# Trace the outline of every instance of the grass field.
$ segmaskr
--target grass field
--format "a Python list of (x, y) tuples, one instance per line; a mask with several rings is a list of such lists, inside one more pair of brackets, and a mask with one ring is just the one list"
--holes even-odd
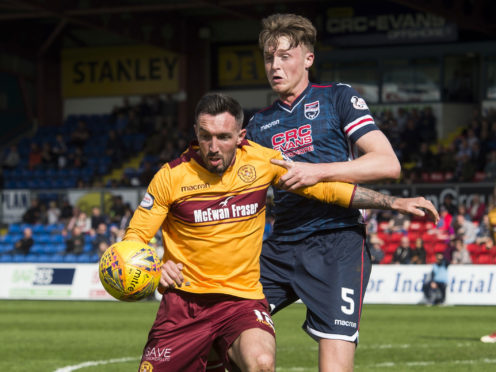
[[(91, 372), (137, 371), (138, 361), (159, 302), (128, 303), (110, 302), (4, 301), (0, 301), (0, 371), (68, 372), (72, 371)], [(484, 344), (479, 341), (480, 336), (496, 329), (496, 309), (492, 307), (441, 307), (365, 305), (361, 326), (360, 343), (356, 356), (356, 371), (496, 371), (496, 344)], [(274, 316), (278, 338), (277, 372), (304, 372), (317, 371), (317, 344), (300, 329), (305, 313), (303, 305), (296, 304)]]

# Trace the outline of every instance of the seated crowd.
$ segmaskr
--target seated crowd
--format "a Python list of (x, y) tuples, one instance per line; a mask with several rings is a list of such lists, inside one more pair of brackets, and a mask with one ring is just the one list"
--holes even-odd
[[(30, 206), (23, 215), (23, 223), (10, 225), (7, 235), (0, 238), (0, 257), (2, 262), (23, 261), (38, 261), (38, 258), (48, 261), (63, 262), (96, 262), (110, 245), (121, 240), (132, 216), (133, 210), (129, 205), (124, 203), (120, 195), (115, 195), (107, 213), (102, 212), (101, 206), (93, 206), (89, 214), (65, 201), (59, 206), (57, 202), (50, 201), (48, 206), (33, 198)], [(151, 243), (160, 251), (160, 236)]]
[[(496, 264), (496, 205), (492, 200), (487, 207), (482, 201), (479, 195), (473, 195), (469, 205), (454, 205), (451, 195), (447, 195), (440, 209), (441, 219), (437, 225), (427, 221), (400, 214), (395, 215), (388, 211), (368, 211), (367, 218), (367, 238), (374, 263), (391, 264), (423, 264), (436, 262), (436, 254), (442, 254), (447, 264)], [(492, 199), (496, 200), (496, 188)]]

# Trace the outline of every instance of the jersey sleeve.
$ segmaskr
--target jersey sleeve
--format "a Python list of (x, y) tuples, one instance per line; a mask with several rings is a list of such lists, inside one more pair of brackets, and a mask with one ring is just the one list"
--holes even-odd
[[(294, 190), (293, 192), (307, 198), (315, 199), (326, 203), (330, 203), (338, 205), (342, 207), (349, 208), (351, 205), (356, 188), (356, 185), (342, 182), (321, 182), (314, 185)], [(277, 184), (282, 176), (288, 171), (283, 167), (271, 163), (275, 174), (273, 185), (277, 187)], [(270, 159), (289, 160), (287, 159), (283, 159), (283, 155), (279, 152), (270, 150), (273, 155), (268, 158)]]
[(155, 235), (167, 216), (170, 205), (170, 169), (165, 167), (156, 173), (149, 185), (141, 203), (135, 211), (124, 236), (124, 240), (136, 240), (141, 241), (147, 244)]
[(339, 83), (335, 85), (334, 92), (332, 96), (335, 108), (339, 116), (342, 129), (347, 139), (354, 143), (362, 136), (371, 131), (380, 129), (376, 125), (371, 113), (364, 99), (349, 85)]

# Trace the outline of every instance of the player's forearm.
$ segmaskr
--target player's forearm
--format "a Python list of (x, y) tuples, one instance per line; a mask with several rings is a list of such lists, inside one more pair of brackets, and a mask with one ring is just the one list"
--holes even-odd
[(396, 179), (400, 176), (401, 167), (396, 157), (384, 154), (369, 153), (363, 155), (358, 158), (351, 161), (330, 163), (321, 164), (322, 168), (318, 169), (321, 181), (338, 181), (354, 183), (366, 183), (389, 179)]
[(355, 193), (350, 205), (351, 208), (362, 209), (371, 209), (394, 210), (395, 208), (395, 203), (399, 198), (392, 196), (383, 194), (367, 188), (357, 186), (355, 192)]

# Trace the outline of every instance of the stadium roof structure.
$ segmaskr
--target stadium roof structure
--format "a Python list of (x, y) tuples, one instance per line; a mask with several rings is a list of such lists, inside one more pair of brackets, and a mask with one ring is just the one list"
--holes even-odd
[[(79, 47), (104, 45), (149, 44), (180, 52), (188, 48), (182, 35), (188, 32), (196, 32), (200, 37), (234, 41), (239, 41), (244, 38), (251, 41), (256, 40), (260, 19), (269, 14), (276, 12), (292, 12), (306, 15), (310, 17), (316, 16), (322, 5), (330, 6), (344, 2), (328, 0), (151, 0), (0, 0), (0, 48), (16, 55), (31, 58), (42, 55), (51, 48)], [(462, 29), (479, 33), (493, 39), (496, 37), (496, 2), (492, 0), (390, 0), (380, 2), (385, 7), (389, 4), (399, 4), (406, 7), (439, 15), (455, 23)], [(222, 27), (227, 24), (237, 26), (236, 33), (225, 34)]]

